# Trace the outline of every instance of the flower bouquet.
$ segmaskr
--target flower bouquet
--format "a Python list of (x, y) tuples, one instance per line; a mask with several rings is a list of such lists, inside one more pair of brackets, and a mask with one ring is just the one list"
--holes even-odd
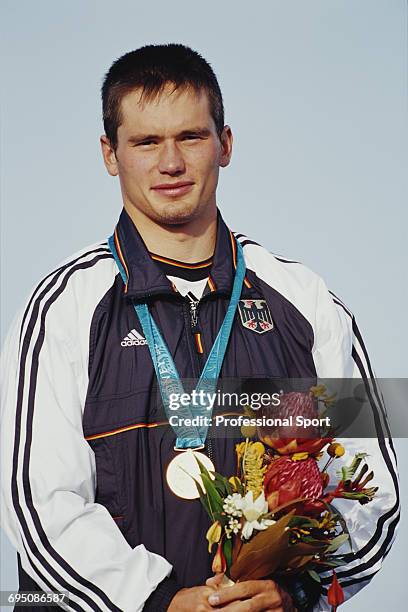
[[(328, 465), (344, 456), (345, 448), (331, 437), (309, 439), (299, 438), (277, 438), (258, 431), (259, 441), (246, 440), (236, 445), (236, 474), (227, 477), (217, 473), (211, 473), (199, 462), (201, 481), (196, 482), (201, 501), (212, 522), (206, 534), (210, 554), (215, 544), (217, 548), (212, 565), (213, 573), (224, 572), (228, 579), (226, 583), (254, 579), (295, 577), (305, 573), (315, 581), (320, 582), (319, 572), (331, 568), (333, 572), (333, 580), (328, 593), (328, 602), (334, 609), (344, 601), (344, 596), (333, 569), (342, 564), (342, 555), (336, 554), (337, 549), (350, 538), (343, 518), (331, 503), (336, 498), (344, 498), (364, 504), (372, 500), (378, 487), (366, 487), (375, 475), (367, 466), (365, 453), (356, 454), (350, 464), (341, 466), (337, 473), (338, 480), (329, 487)], [(291, 402), (311, 400), (308, 394), (291, 393)], [(321, 470), (317, 461), (327, 454), (327, 463)]]

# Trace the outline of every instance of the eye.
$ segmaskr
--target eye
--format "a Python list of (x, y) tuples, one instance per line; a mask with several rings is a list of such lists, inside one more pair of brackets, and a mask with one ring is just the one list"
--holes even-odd
[(136, 146), (148, 146), (154, 144), (156, 144), (154, 140), (146, 140), (139, 142), (134, 145)]
[(201, 137), (197, 134), (188, 134), (183, 137), (184, 140), (196, 140), (200, 138)]

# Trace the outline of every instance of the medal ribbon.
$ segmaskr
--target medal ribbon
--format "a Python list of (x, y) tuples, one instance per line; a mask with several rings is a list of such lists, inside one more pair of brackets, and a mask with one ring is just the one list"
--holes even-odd
[[(170, 407), (170, 394), (176, 394), (180, 398), (185, 391), (171, 354), (150, 312), (146, 303), (133, 304), (142, 327), (148, 345), (158, 381), (161, 395), (168, 420), (172, 414)], [(237, 252), (237, 263), (232, 292), (230, 302), (223, 322), (205, 364), (196, 386), (197, 394), (203, 391), (203, 397), (208, 398), (207, 394), (215, 391), (229, 339), (245, 276), (245, 265), (242, 247), (236, 240)], [(205, 443), (208, 431), (208, 425), (198, 426), (172, 425), (177, 437), (176, 444), (176, 449), (182, 450), (184, 449), (202, 447)], [(127, 277), (117, 252), (113, 234), (108, 240), (109, 247), (114, 257), (123, 281), (126, 285)], [(191, 406), (180, 405), (177, 411), (179, 419), (183, 422), (187, 419), (193, 419)], [(206, 409), (208, 405), (205, 400), (197, 406), (196, 415), (202, 416), (207, 415), (208, 419), (198, 419), (201, 421), (208, 421), (211, 416), (211, 411)]]

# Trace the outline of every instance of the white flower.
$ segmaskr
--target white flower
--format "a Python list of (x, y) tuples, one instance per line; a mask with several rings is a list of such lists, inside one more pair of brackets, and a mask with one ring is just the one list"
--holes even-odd
[(224, 501), (223, 508), (226, 514), (238, 517), (242, 516), (242, 512), (240, 508), (242, 497), (239, 493), (235, 493), (227, 496)]
[(242, 525), (241, 524), (237, 519), (231, 517), (231, 518), (229, 521), (229, 531), (235, 533), (233, 534), (237, 534)]
[(259, 531), (264, 530), (268, 527), (276, 522), (274, 520), (262, 518), (262, 516), (268, 513), (268, 506), (263, 490), (254, 503), (252, 491), (248, 491), (244, 498), (241, 498), (239, 505), (246, 520), (242, 530), (242, 538), (249, 539), (255, 529)]
[(263, 490), (254, 502), (253, 497), (253, 493), (250, 489), (244, 497), (239, 500), (239, 507), (242, 511), (243, 514), (248, 521), (253, 521), (258, 519), (259, 517), (268, 512), (268, 505), (264, 495)]

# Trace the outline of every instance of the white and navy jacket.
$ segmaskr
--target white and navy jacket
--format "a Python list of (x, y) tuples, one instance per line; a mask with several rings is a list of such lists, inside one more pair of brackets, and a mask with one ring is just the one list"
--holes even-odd
[[(241, 299), (265, 299), (273, 318), (274, 328), (260, 335), (242, 324), (237, 313), (220, 377), (316, 377), (324, 378), (363, 377), (366, 381), (378, 438), (363, 439), (363, 450), (356, 439), (344, 442), (349, 456), (361, 450), (369, 453), (378, 493), (367, 507), (344, 499), (336, 502), (347, 521), (354, 548), (336, 574), (348, 598), (365, 586), (379, 569), (393, 541), (399, 515), (399, 499), (395, 457), (384, 410), (364, 344), (354, 318), (345, 305), (328, 291), (323, 281), (303, 265), (277, 257), (241, 234), (232, 235), (219, 214), (216, 245), (211, 270), (197, 310), (197, 321), (192, 329), (188, 302), (148, 252), (128, 214), (123, 209), (115, 232), (118, 250), (127, 276), (127, 285), (123, 283), (105, 239), (69, 257), (38, 284), (12, 326), (4, 347), (1, 426), (2, 525), (19, 554), (20, 585), (47, 591), (69, 591), (70, 599), (67, 609), (115, 611), (165, 610), (179, 588), (203, 583), (212, 573), (205, 537), (210, 522), (199, 501), (185, 501), (174, 496), (164, 482), (165, 468), (174, 454), (174, 431), (159, 419), (151, 395), (156, 381), (153, 365), (132, 301), (145, 300), (163, 335), (182, 378), (197, 378), (225, 315), (234, 278), (236, 239), (242, 245), (247, 266)], [(234, 473), (234, 440), (213, 440), (212, 453), (217, 472)], [(332, 575), (322, 573), (322, 593), (313, 610), (330, 610), (325, 596)]]

